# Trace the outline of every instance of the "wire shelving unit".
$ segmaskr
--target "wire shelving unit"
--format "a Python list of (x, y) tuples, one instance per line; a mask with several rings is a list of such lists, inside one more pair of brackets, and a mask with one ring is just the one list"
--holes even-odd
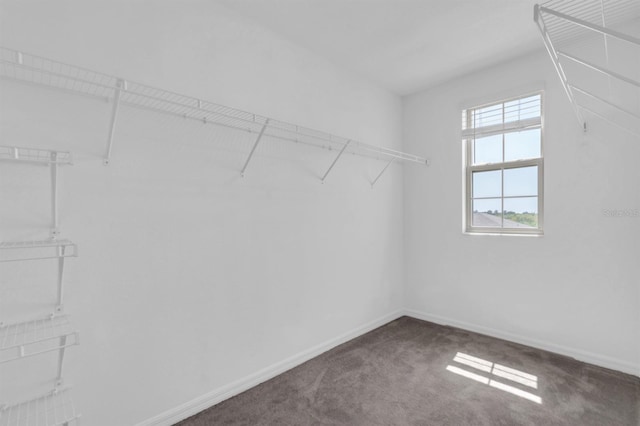
[(15, 404), (0, 407), (0, 426), (58, 426), (65, 425), (74, 426), (78, 424), (79, 415), (76, 410), (71, 396), (71, 392), (69, 388), (65, 388), (48, 393), (39, 397)]
[(62, 151), (47, 150), (35, 148), (29, 148), (14, 146), (0, 146), (0, 161), (36, 164), (48, 166), (50, 170), (50, 178), (51, 226), (51, 239), (57, 238), (59, 234), (58, 223), (58, 188), (57, 184), (58, 178), (58, 167), (62, 165), (73, 165), (72, 156), (70, 152)]
[[(625, 26), (640, 18), (640, 0), (551, 0), (535, 6), (534, 19), (541, 33), (543, 41), (580, 125), (586, 132), (587, 126), (586, 117), (602, 120), (640, 138), (640, 38), (624, 30)], [(576, 49), (577, 44), (591, 42), (590, 48)], [(621, 66), (626, 58), (632, 66)]]
[(62, 240), (38, 240), (28, 241), (0, 242), (0, 262), (5, 262), (31, 260), (54, 259), (62, 259), (68, 257), (77, 257), (77, 245), (69, 240), (64, 239)]
[[(110, 161), (116, 125), (121, 105), (148, 110), (251, 133), (257, 137), (242, 170), (243, 175), (257, 146), (264, 136), (338, 151), (337, 159), (345, 152), (386, 161), (388, 166), (391, 162), (406, 162), (427, 165), (429, 160), (420, 156), (388, 148), (380, 147), (305, 127), (188, 96), (134, 82), (118, 77), (6, 48), (0, 46), (0, 76), (23, 82), (93, 97), (106, 99), (112, 103), (111, 121), (108, 131), (104, 160), (106, 165)], [(332, 164), (322, 180), (327, 176)]]
[(0, 241), (0, 262), (10, 262), (49, 259), (57, 259), (57, 300), (55, 313), (48, 316), (10, 324), (0, 323), (0, 364), (3, 364), (48, 353), (57, 353), (57, 372), (52, 391), (48, 394), (15, 404), (0, 405), (0, 426), (41, 425), (76, 425), (79, 416), (76, 412), (67, 389), (63, 387), (63, 369), (65, 354), (68, 348), (79, 344), (79, 334), (71, 328), (68, 317), (63, 314), (63, 278), (65, 259), (69, 257), (76, 257), (78, 253), (76, 244), (66, 239), (59, 239), (57, 204), (57, 180), (58, 166), (72, 164), (72, 157), (70, 152), (11, 146), (0, 146), (0, 162), (10, 162), (49, 167), (51, 174), (51, 234), (49, 239), (28, 241)]
[(0, 263), (9, 262), (37, 260), (52, 259), (57, 259), (57, 295), (56, 312), (62, 312), (64, 294), (63, 279), (65, 263), (65, 259), (69, 257), (78, 257), (78, 252), (77, 245), (69, 240), (47, 239), (49, 240), (18, 241), (8, 242), (0, 242)]
[(49, 165), (51, 164), (64, 165), (69, 165), (73, 164), (72, 157), (70, 152), (56, 151), (32, 148), (0, 146), (0, 161), (8, 161), (25, 162)]
[(73, 331), (67, 315), (53, 315), (45, 318), (4, 325), (0, 324), (0, 364), (53, 351), (61, 350), (79, 344), (79, 336), (77, 332)]

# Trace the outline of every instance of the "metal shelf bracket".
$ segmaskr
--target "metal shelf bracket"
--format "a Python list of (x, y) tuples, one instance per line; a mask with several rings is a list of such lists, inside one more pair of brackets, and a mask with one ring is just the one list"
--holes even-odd
[(267, 127), (269, 122), (269, 119), (267, 119), (261, 129), (247, 158), (243, 167), (241, 171), (241, 176), (244, 177), (244, 174), (251, 159), (261, 139), (262, 138)]
[(376, 183), (384, 173), (387, 169), (394, 161), (394, 159), (391, 159), (385, 166), (372, 182), (371, 185), (372, 190), (373, 188)]
[(122, 79), (118, 79), (116, 83), (116, 87), (114, 89), (114, 93), (112, 109), (106, 148), (105, 157), (103, 163), (105, 166), (109, 165), (111, 155), (113, 140), (114, 133), (117, 120), (121, 94), (122, 92), (127, 90), (127, 85), (126, 81)]
[(344, 145), (324, 175), (321, 179), (322, 184), (325, 180), (330, 171), (331, 171), (337, 162), (351, 142), (351, 140), (348, 140)]

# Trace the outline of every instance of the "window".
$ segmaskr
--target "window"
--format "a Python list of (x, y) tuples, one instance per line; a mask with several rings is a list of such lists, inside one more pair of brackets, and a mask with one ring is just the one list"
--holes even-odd
[(543, 234), (543, 161), (542, 138), (542, 94), (536, 94), (464, 110), (462, 120), (462, 136), (465, 148), (465, 228), (468, 233)]

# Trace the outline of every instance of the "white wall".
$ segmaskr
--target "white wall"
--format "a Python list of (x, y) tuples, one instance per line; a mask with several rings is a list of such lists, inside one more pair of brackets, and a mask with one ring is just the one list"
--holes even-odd
[[(595, 118), (587, 120), (591, 129), (583, 135), (546, 52), (539, 52), (450, 82), (404, 99), (405, 151), (428, 151), (433, 164), (428, 170), (405, 168), (405, 230), (406, 302), (413, 315), (560, 352), (586, 361), (640, 375), (640, 263), (640, 217), (607, 217), (604, 210), (640, 210), (640, 170), (637, 166), (640, 150), (639, 138), (618, 130)], [(545, 228), (543, 237), (467, 235), (462, 232), (463, 198), (463, 167), (460, 117), (462, 109), (544, 88)], [(629, 68), (640, 72), (633, 56), (627, 56)], [(635, 107), (640, 109), (636, 91)]]
[[(640, 362), (638, 267), (638, 218), (605, 218), (603, 209), (638, 209), (638, 141), (594, 121), (588, 134), (580, 134), (547, 57), (542, 54), (460, 79), (405, 99), (404, 150), (431, 156), (432, 167), (391, 168), (372, 192), (368, 184), (382, 166), (379, 162), (349, 156), (338, 164), (324, 186), (317, 181), (336, 154), (267, 140), (260, 147), (244, 179), (238, 175), (253, 139), (172, 118), (123, 108), (116, 134), (112, 165), (101, 166), (110, 110), (109, 104), (5, 81), (0, 82), (0, 144), (73, 150), (76, 162), (61, 172), (61, 229), (80, 246), (80, 258), (69, 260), (66, 276), (67, 308), (81, 334), (81, 346), (68, 351), (67, 375), (86, 425), (135, 424), (392, 313), (406, 304), (414, 314), (550, 348), (638, 374)], [(210, 2), (36, 1), (0, 1), (0, 44), (383, 146), (399, 147), (403, 126), (401, 101)], [(539, 238), (471, 236), (462, 235), (460, 108), (542, 85), (545, 89), (546, 236)], [(48, 235), (47, 170), (3, 163), (0, 167), (0, 239), (44, 238)], [(3, 264), (0, 285), (0, 320), (53, 308), (52, 263)], [(1, 400), (15, 399), (6, 383), (17, 383), (20, 393), (47, 384), (39, 380), (52, 372), (53, 356), (0, 369)]]
[[(66, 307), (81, 335), (81, 345), (68, 351), (65, 376), (75, 387), (76, 400), (85, 425), (133, 425), (395, 312), (403, 303), (402, 169), (392, 166), (372, 191), (368, 185), (385, 163), (350, 155), (339, 162), (323, 186), (318, 181), (337, 153), (264, 140), (243, 179), (238, 174), (254, 139), (179, 119), (123, 108), (118, 122), (111, 166), (103, 167), (100, 157), (105, 147), (110, 110), (109, 103), (3, 80), (0, 87), (0, 144), (72, 150), (76, 165), (62, 169), (60, 180), (60, 218), (62, 234), (79, 244), (80, 257), (66, 262)], [(256, 26), (210, 1), (167, 2), (1, 1), (0, 44), (10, 47), (379, 145), (399, 148), (401, 141), (401, 100)], [(0, 165), (0, 231), (2, 240), (45, 238), (48, 234), (47, 170), (6, 163)], [(52, 310), (54, 293), (53, 264), (46, 261), (2, 264), (0, 315), (5, 322), (30, 312)], [(2, 400), (14, 399), (53, 376), (53, 357), (12, 364), (2, 371)]]

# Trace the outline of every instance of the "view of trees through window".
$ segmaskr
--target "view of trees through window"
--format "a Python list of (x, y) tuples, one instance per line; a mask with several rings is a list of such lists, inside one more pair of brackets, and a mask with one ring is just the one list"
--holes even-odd
[[(522, 212), (504, 211), (501, 217), (507, 222), (506, 227), (513, 227), (513, 225), (509, 226), (509, 222), (515, 222), (521, 225), (534, 228), (538, 226), (538, 217), (537, 213), (531, 213), (526, 211)], [(474, 209), (474, 222), (480, 222), (482, 221), (476, 218), (477, 214), (482, 214), (495, 216), (498, 220), (492, 222), (498, 223), (502, 214), (497, 210), (488, 210), (485, 212), (480, 212)]]
[(468, 110), (463, 113), (463, 136), (466, 140), (467, 170), (467, 186), (466, 190), (468, 206), (467, 228), (478, 230), (484, 228), (522, 230), (539, 230), (541, 226), (539, 212), (542, 171), (541, 96), (539, 94)]

